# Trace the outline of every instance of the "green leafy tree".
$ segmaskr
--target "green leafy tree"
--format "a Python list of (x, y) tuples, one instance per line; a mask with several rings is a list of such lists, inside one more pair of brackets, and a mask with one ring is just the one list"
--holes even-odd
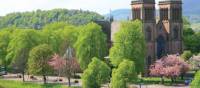
[(87, 69), (84, 72), (82, 76), (82, 80), (83, 88), (100, 88), (101, 86), (101, 84), (106, 83), (109, 81), (110, 77), (111, 70), (107, 64), (97, 58), (93, 58), (91, 63), (89, 64)]
[(6, 71), (7, 69), (8, 62), (6, 58), (8, 45), (11, 39), (10, 35), (11, 37), (11, 32), (7, 30), (4, 30), (0, 31), (0, 67), (2, 64), (5, 68)]
[(198, 71), (195, 76), (193, 81), (192, 82), (190, 86), (190, 88), (198, 88), (200, 85), (200, 71)]
[(200, 33), (198, 32), (195, 33), (193, 29), (192, 30), (191, 25), (187, 18), (184, 17), (183, 20), (183, 41), (185, 50), (190, 50), (191, 52), (196, 54), (200, 52), (199, 48), (200, 50), (200, 40), (199, 42), (200, 38)]
[(184, 51), (182, 55), (181, 54), (181, 58), (182, 58), (186, 61), (190, 59), (192, 56), (192, 52), (190, 51)]
[(112, 88), (128, 88), (127, 84), (130, 82), (132, 82), (137, 79), (137, 74), (135, 70), (135, 65), (133, 61), (127, 60), (126, 59), (124, 60), (119, 64), (118, 68), (113, 70), (112, 74), (111, 87)]
[(122, 22), (120, 28), (119, 32), (116, 33), (114, 37), (113, 47), (111, 48), (110, 53), (110, 59), (112, 64), (117, 67), (124, 59), (124, 58), (128, 58), (128, 60), (134, 61), (136, 66), (136, 72), (138, 73), (143, 72), (146, 48), (144, 35), (142, 31), (142, 23), (140, 21), (136, 20), (137, 21), (132, 21)]
[[(72, 25), (67, 24), (67, 26), (66, 24), (63, 30), (60, 30), (56, 33), (60, 34), (62, 40), (59, 51), (60, 55), (63, 55), (66, 51), (68, 48), (72, 48), (73, 50), (74, 51), (75, 51), (74, 48), (74, 46), (77, 40), (78, 34), (78, 27), (76, 27)], [(75, 53), (76, 52), (73, 52), (74, 54), (73, 54), (75, 58)]]
[(75, 42), (76, 55), (80, 64), (81, 68), (81, 69), (85, 70), (90, 62), (91, 62), (93, 57), (102, 58), (103, 58), (107, 55), (108, 49), (107, 47), (106, 36), (102, 31), (100, 26), (94, 23), (90, 23), (86, 25), (84, 25), (82, 30), (80, 30), (78, 38), (76, 44)]
[(43, 39), (42, 43), (48, 44), (53, 50), (54, 52), (59, 53), (60, 49), (59, 51), (61, 45), (62, 39), (58, 31), (57, 33), (57, 30), (52, 30), (44, 29), (44, 31), (43, 29), (41, 33), (40, 31), (41, 37), (42, 41)]
[(50, 68), (51, 68), (48, 63), (48, 62), (51, 58), (53, 54), (53, 51), (49, 45), (45, 44), (40, 44), (42, 45), (39, 45), (33, 48), (30, 52), (28, 62), (28, 72), (35, 75), (42, 75), (43, 77), (44, 83), (46, 83), (46, 75), (50, 74), (51, 70)]
[(29, 51), (40, 42), (40, 40), (38, 32), (35, 31), (37, 30), (15, 30), (11, 38), (13, 39), (9, 42), (8, 49), (8, 53), (6, 57), (7, 60), (11, 61), (11, 65), (15, 71), (15, 72), (19, 72), (22, 73), (23, 77), (23, 81), (25, 81), (24, 76), (25, 71), (26, 67), (26, 64), (28, 59)]

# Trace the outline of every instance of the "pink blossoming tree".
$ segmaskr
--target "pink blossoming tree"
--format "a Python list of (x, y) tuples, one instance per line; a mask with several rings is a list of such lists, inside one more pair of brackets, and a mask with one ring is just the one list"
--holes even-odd
[(70, 79), (73, 75), (75, 73), (78, 71), (80, 71), (80, 66), (75, 58), (63, 58), (57, 54), (54, 54), (53, 58), (48, 62), (50, 66), (52, 66), (54, 70), (58, 71), (59, 76), (64, 76), (68, 78), (68, 82), (69, 86), (71, 86)]
[(164, 82), (163, 76), (164, 77), (166, 77), (171, 78), (172, 82), (175, 82), (177, 77), (179, 77), (181, 75), (183, 77), (185, 73), (189, 70), (189, 66), (184, 60), (179, 57), (181, 56), (173, 55), (167, 55), (169, 56), (165, 56), (158, 60), (152, 65), (151, 64), (150, 71), (150, 75), (154, 76), (161, 77), (162, 81), (163, 84)]

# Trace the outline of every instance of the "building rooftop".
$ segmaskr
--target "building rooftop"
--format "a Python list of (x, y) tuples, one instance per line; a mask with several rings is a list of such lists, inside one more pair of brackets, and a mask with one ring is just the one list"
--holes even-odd
[(182, 1), (183, 0), (160, 0), (159, 3), (180, 3), (181, 5)]
[(132, 0), (132, 4), (141, 3), (155, 3), (155, 0)]

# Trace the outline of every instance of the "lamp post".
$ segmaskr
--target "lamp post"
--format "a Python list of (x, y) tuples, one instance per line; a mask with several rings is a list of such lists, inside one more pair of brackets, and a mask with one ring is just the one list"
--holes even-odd
[(139, 86), (139, 88), (142, 88), (142, 83), (143, 85), (142, 81), (143, 83), (142, 76), (140, 73), (139, 77), (140, 81)]

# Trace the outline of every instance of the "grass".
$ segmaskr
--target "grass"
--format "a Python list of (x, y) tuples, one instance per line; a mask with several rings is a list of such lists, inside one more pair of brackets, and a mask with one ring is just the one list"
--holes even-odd
[[(141, 80), (139, 80), (136, 82), (134, 83), (136, 84), (140, 84), (141, 83), (145, 85), (150, 84), (161, 84), (161, 78), (157, 77), (146, 77), (142, 78), (142, 83)], [(168, 86), (172, 85), (171, 79), (167, 78), (164, 78), (164, 85)], [(184, 83), (184, 80), (181, 80), (179, 77), (176, 81), (176, 83), (180, 84), (178, 83)]]
[[(44, 84), (46, 85), (42, 84), (29, 83), (25, 83), (18, 81), (4, 80), (0, 79), (0, 88), (69, 88), (67, 86), (56, 84)], [(74, 87), (69, 87), (72, 88), (76, 88)]]

